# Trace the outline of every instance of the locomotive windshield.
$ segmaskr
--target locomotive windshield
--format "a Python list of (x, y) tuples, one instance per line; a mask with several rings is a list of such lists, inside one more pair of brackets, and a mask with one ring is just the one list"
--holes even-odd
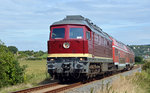
[(52, 39), (64, 38), (65, 34), (65, 28), (54, 28), (52, 32)]
[(77, 39), (82, 39), (83, 37), (83, 28), (70, 28), (70, 33), (69, 34), (70, 38)]

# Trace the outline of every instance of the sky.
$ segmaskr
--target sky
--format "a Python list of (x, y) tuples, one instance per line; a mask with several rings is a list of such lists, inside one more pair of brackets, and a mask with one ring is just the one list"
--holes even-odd
[(32, 50), (37, 51), (41, 50), (43, 51), (47, 51), (47, 42), (49, 38), (49, 28), (52, 23), (63, 19), (67, 15), (81, 15), (87, 18), (88, 18), (95, 24), (103, 29), (103, 31), (109, 34), (118, 40), (126, 44), (131, 45), (139, 45), (150, 44), (150, 0), (0, 0), (0, 40), (4, 42), (6, 46), (16, 46), (20, 51), (25, 50)]

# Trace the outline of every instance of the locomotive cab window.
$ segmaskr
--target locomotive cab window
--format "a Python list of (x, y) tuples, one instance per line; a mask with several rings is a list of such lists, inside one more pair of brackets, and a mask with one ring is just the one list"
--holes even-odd
[(65, 28), (54, 28), (52, 32), (52, 39), (57, 39), (64, 38), (65, 34)]
[(83, 28), (70, 28), (70, 30), (69, 37), (73, 39), (83, 39)]
[(90, 34), (90, 32), (88, 30), (86, 33), (86, 39), (89, 40), (91, 39)]

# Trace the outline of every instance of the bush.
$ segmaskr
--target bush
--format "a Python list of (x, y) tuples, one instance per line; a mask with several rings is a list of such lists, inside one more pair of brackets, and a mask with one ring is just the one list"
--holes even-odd
[(47, 59), (47, 55), (48, 56), (46, 52), (45, 54), (40, 57), (43, 59)]
[(16, 54), (18, 50), (15, 46), (8, 46), (8, 49), (14, 54)]
[(11, 51), (4, 45), (5, 44), (0, 43), (0, 88), (5, 86), (12, 85), (19, 83), (22, 83), (24, 80), (24, 73), (25, 67), (20, 67), (20, 66), (18, 62), (15, 58)]
[(150, 93), (150, 82), (149, 84), (150, 80), (150, 62), (146, 61), (146, 60), (143, 61), (144, 63), (142, 67), (142, 72), (140, 73), (136, 73), (134, 78), (135, 84), (140, 86), (142, 89), (146, 91), (147, 92), (138, 92), (141, 93)]
[(148, 73), (150, 74), (150, 62), (146, 62), (142, 67), (142, 70), (144, 70)]
[(28, 57), (27, 56), (27, 55), (23, 53), (22, 54), (18, 54), (20, 55), (16, 57), (19, 59)]
[(136, 56), (135, 58), (135, 62), (143, 62), (143, 57), (139, 56)]
[(34, 53), (34, 57), (39, 57), (45, 54), (44, 53), (44, 52), (40, 50), (40, 51)]

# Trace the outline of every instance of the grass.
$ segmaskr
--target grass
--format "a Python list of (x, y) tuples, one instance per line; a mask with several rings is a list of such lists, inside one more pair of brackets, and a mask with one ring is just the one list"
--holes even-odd
[(48, 73), (47, 74), (46, 60), (19, 60), (19, 62), (21, 66), (26, 65), (25, 76), (24, 75), (25, 81), (24, 83), (12, 86), (5, 87), (0, 90), (0, 93), (5, 93), (18, 90), (32, 87), (36, 86), (43, 83), (44, 82), (46, 82), (49, 78), (50, 80), (50, 77)]
[(96, 93), (150, 93), (150, 61), (145, 61), (143, 65), (142, 64), (142, 69), (141, 73), (139, 72), (140, 73), (136, 73), (130, 76), (122, 76), (118, 79), (112, 82), (112, 84), (108, 84), (104, 87), (102, 86), (100, 90)]
[(46, 61), (47, 60), (22, 60), (24, 61), (19, 61), (19, 62), (21, 66), (26, 65), (27, 67), (25, 73), (26, 76), (25, 77), (26, 82), (29, 82), (33, 84), (35, 83), (35, 84), (39, 83), (43, 80), (47, 78), (49, 78), (49, 76), (47, 72)]
[(140, 87), (140, 86), (135, 83), (135, 79), (137, 78), (136, 75), (131, 75), (133, 76), (125, 76), (127, 77), (123, 76), (120, 76), (120, 78), (116, 80), (113, 81), (112, 84), (106, 84), (106, 86), (96, 92), (99, 93), (146, 93), (146, 91)]

